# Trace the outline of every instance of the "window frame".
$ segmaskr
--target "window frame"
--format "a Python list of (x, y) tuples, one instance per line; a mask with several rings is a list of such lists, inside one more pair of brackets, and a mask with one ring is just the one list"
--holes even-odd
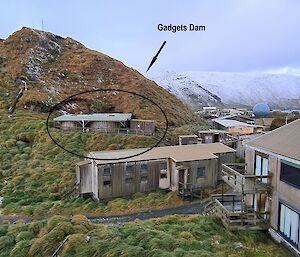
[[(107, 166), (103, 167), (103, 171), (102, 169), (103, 173), (103, 176), (111, 176), (111, 167), (110, 166)], [(109, 169), (109, 174), (105, 174), (105, 170), (108, 169)]]
[[(126, 174), (130, 174), (134, 173), (135, 170), (134, 165), (135, 164), (129, 163), (127, 164), (126, 162), (125, 168), (125, 172)], [(127, 169), (130, 167), (133, 169), (131, 170)]]
[[(297, 248), (300, 246), (299, 242), (300, 234), (300, 211), (295, 209), (295, 208), (290, 207), (290, 206), (282, 201), (279, 200), (278, 205), (278, 221), (277, 232), (288, 242), (292, 245)], [(283, 206), (288, 209), (289, 209), (289, 211), (293, 212), (298, 215), (298, 226), (295, 227), (298, 228), (297, 235), (297, 239), (298, 239), (296, 243), (289, 237), (287, 235), (286, 236), (284, 231), (282, 231), (281, 230), (281, 220), (282, 206)], [(292, 230), (291, 226), (289, 230), (290, 235), (292, 231)], [(287, 215), (289, 220), (290, 223), (290, 215)], [(284, 219), (284, 224), (286, 221), (286, 219)], [(284, 226), (283, 230), (286, 228)]]
[[(259, 152), (260, 151), (255, 151), (254, 158), (254, 175), (261, 176), (268, 176), (270, 172), (269, 171), (269, 156), (266, 154)], [(257, 169), (258, 165), (257, 161), (257, 157), (258, 155), (261, 159), (260, 160), (260, 174), (257, 174)], [(267, 174), (263, 174), (264, 160), (268, 161), (267, 162)], [(268, 178), (262, 178), (259, 180), (263, 183), (268, 183)]]
[[(205, 178), (206, 173), (205, 170), (205, 166), (203, 167), (204, 166), (199, 166), (198, 168), (197, 166), (196, 174), (196, 178)], [(199, 176), (198, 173), (200, 168), (201, 170), (202, 168), (202, 175)]]
[(159, 163), (159, 169), (162, 170), (167, 170), (167, 162), (165, 161), (163, 161)]
[(141, 175), (140, 182), (143, 183), (148, 183), (148, 176), (147, 175), (143, 175), (142, 177)]
[(134, 182), (134, 178), (132, 177), (127, 177), (129, 178), (125, 178), (125, 184), (133, 184)]
[(287, 161), (281, 160), (280, 161), (280, 173), (279, 180), (283, 182), (294, 188), (299, 189), (300, 189), (300, 183), (298, 184), (293, 183), (292, 181), (299, 181), (295, 179), (289, 180), (287, 179), (286, 174), (283, 178), (282, 172), (283, 174), (283, 170), (282, 170), (284, 166), (283, 165), (289, 166), (297, 170), (299, 170), (299, 179), (300, 177), (300, 167), (297, 165), (293, 163)]
[[(143, 173), (147, 173), (149, 170), (148, 164), (146, 163), (142, 163), (140, 166), (140, 172)], [(146, 167), (146, 169), (143, 169), (143, 167)]]
[[(103, 187), (111, 187), (111, 180), (104, 180), (103, 183)], [(110, 183), (107, 183), (108, 182)]]

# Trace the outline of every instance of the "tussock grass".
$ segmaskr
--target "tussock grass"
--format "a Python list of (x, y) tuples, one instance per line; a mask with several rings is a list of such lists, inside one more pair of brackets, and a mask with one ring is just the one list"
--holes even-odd
[[(0, 118), (0, 195), (4, 197), (2, 214), (6, 215), (13, 214), (40, 217), (44, 217), (59, 214), (70, 215), (75, 214), (98, 215), (119, 214), (147, 209), (159, 208), (176, 204), (182, 204), (181, 200), (172, 194), (166, 194), (159, 192), (147, 195), (143, 194), (128, 200), (117, 199), (107, 204), (96, 204), (89, 200), (80, 199), (74, 200), (69, 200), (66, 195), (75, 182), (75, 164), (83, 159), (70, 154), (57, 147), (49, 137), (46, 131), (45, 122), (47, 115), (26, 110), (19, 110), (9, 119), (4, 110)], [(154, 140), (148, 137), (134, 136), (109, 135), (94, 133), (64, 132), (50, 127), (51, 135), (62, 145), (73, 152), (84, 155), (86, 151), (138, 147), (147, 147), (153, 145)]]
[[(71, 218), (67, 218), (60, 216), (53, 217), (46, 223), (34, 223), (25, 226), (26, 230), (14, 235), (5, 235), (0, 238), (1, 253), (8, 257), (17, 256), (23, 257), (44, 256), (50, 256), (64, 238), (69, 238), (63, 247), (62, 257), (122, 256), (135, 257), (145, 256), (149, 257), (156, 256), (195, 256), (209, 257), (213, 256), (220, 257), (291, 257), (290, 253), (270, 239), (270, 238), (265, 232), (257, 231), (241, 231), (237, 233), (233, 233), (226, 230), (218, 219), (210, 217), (191, 216), (187, 217), (179, 216), (171, 216), (144, 221), (136, 221), (120, 226), (110, 227), (90, 223), (83, 215), (78, 215)], [(9, 225), (8, 230), (13, 231), (18, 231), (19, 227), (15, 229), (15, 225)], [(38, 228), (39, 233), (32, 234), (32, 228)], [(3, 232), (7, 230), (7, 226), (0, 226)]]

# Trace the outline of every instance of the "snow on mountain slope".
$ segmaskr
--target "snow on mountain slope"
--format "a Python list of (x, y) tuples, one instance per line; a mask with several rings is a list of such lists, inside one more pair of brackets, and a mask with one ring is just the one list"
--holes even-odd
[(181, 74), (187, 76), (201, 85), (208, 90), (219, 96), (225, 104), (242, 104), (252, 106), (259, 102), (265, 102), (274, 108), (285, 108), (289, 107), (292, 108), (299, 107), (300, 101), (294, 99), (300, 99), (300, 76), (273, 74), (263, 74), (241, 73), (206, 72), (186, 72)]
[(259, 102), (263, 102), (267, 103), (273, 108), (299, 108), (300, 102), (300, 76), (273, 74), (234, 73), (216, 72), (183, 72), (179, 73), (171, 72), (165, 72), (152, 77), (155, 82), (175, 95), (181, 100), (190, 106), (195, 109), (204, 106), (222, 105), (222, 103), (233, 106), (252, 106)]
[(164, 73), (159, 74), (151, 78), (159, 85), (178, 97), (181, 100), (194, 109), (198, 109), (202, 106), (218, 106), (223, 105), (220, 98), (216, 95), (212, 93), (208, 90), (204, 88), (199, 84), (192, 80), (187, 76), (168, 71)]

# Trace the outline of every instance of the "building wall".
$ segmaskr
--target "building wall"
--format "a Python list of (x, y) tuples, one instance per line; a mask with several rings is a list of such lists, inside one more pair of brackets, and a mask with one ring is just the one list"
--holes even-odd
[(60, 129), (65, 130), (81, 130), (82, 128), (82, 124), (81, 126), (80, 122), (68, 121), (63, 121), (61, 122), (57, 122), (57, 125)]
[(137, 132), (137, 133), (141, 132), (141, 134), (144, 134), (151, 135), (155, 133), (155, 122), (150, 120), (145, 120), (133, 119), (131, 120), (130, 121), (130, 129)]
[(233, 135), (240, 135), (253, 134), (254, 132), (254, 131), (253, 127), (241, 126), (235, 126), (233, 127), (229, 127), (228, 126), (227, 131)]
[(198, 142), (198, 137), (196, 136), (189, 136), (191, 137), (183, 136), (185, 137), (179, 136), (179, 145), (186, 145), (197, 144)]
[[(97, 199), (110, 199), (118, 197), (124, 197), (129, 196), (137, 192), (146, 192), (155, 190), (159, 188), (169, 188), (173, 191), (178, 191), (178, 167), (183, 166), (187, 168), (189, 173), (187, 183), (192, 183), (194, 188), (203, 189), (203, 188), (215, 186), (221, 174), (221, 163), (233, 163), (235, 158), (235, 153), (225, 153), (221, 154), (218, 154), (218, 159), (202, 160), (176, 163), (172, 158), (156, 160), (136, 162), (120, 163), (105, 165), (96, 165), (95, 163), (82, 165), (77, 171), (77, 177), (79, 177), (80, 189), (80, 194), (89, 193), (93, 193)], [(166, 163), (167, 171), (167, 178), (161, 178), (161, 163)], [(197, 177), (197, 167), (203, 167), (205, 171), (204, 177)], [(104, 169), (108, 167), (110, 168), (110, 174), (104, 174)], [(143, 164), (147, 164), (147, 171), (142, 171)], [(132, 169), (130, 173), (126, 167), (130, 165)]]
[[(98, 165), (98, 182), (99, 198), (104, 199), (128, 196), (133, 194), (136, 192), (145, 192), (154, 190), (158, 188), (159, 184), (159, 166), (160, 160), (156, 161), (139, 162), (127, 163), (133, 166), (133, 172), (126, 172), (126, 163), (120, 163), (109, 165)], [(111, 175), (107, 176), (103, 175), (103, 167), (111, 167)], [(147, 164), (148, 171), (141, 171), (142, 164)], [(104, 185), (104, 181), (108, 181), (107, 180), (111, 181), (110, 185)]]
[[(210, 187), (215, 186), (217, 182), (217, 177), (218, 169), (217, 171), (218, 164), (216, 159), (209, 159), (211, 160), (206, 160), (196, 161), (185, 163), (185, 165), (189, 167), (190, 175), (188, 181), (188, 182), (193, 184), (193, 188), (197, 190), (198, 189), (199, 190)], [(197, 177), (197, 168), (199, 167), (203, 167), (205, 168), (204, 177)]]
[[(271, 184), (272, 188), (271, 195), (270, 218), (270, 224), (273, 229), (278, 230), (279, 222), (279, 202), (281, 202), (299, 211), (300, 211), (300, 190), (280, 180), (281, 158), (277, 155), (269, 153), (269, 173), (272, 177)], [(247, 174), (254, 174), (255, 164), (255, 151), (260, 152), (260, 150), (246, 147), (246, 152)], [(300, 238), (299, 240), (299, 246), (300, 244)]]
[(98, 181), (98, 175), (96, 171), (95, 173), (95, 164), (93, 163), (87, 163), (89, 164), (84, 164), (76, 167), (76, 178), (77, 182), (80, 186), (79, 187), (80, 194), (93, 194), (93, 198), (98, 199), (98, 187), (97, 189)]
[(114, 130), (119, 128), (123, 128), (122, 124), (120, 122), (102, 121), (93, 121), (95, 122), (91, 122), (87, 123), (87, 128), (89, 127), (93, 130), (98, 131), (96, 130), (103, 131), (114, 131)]

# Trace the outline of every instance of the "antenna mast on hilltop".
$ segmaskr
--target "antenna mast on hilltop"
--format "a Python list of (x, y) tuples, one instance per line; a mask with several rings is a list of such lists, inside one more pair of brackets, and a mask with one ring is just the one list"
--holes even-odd
[(44, 22), (42, 17), (42, 31), (44, 31)]

